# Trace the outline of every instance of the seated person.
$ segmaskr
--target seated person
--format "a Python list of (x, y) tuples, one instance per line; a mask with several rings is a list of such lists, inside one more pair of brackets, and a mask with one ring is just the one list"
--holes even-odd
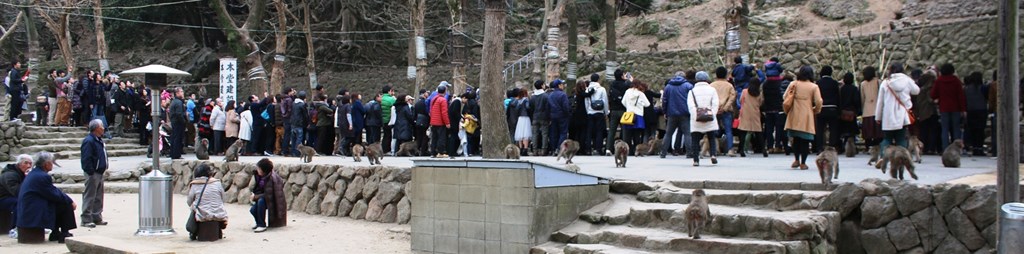
[[(252, 229), (258, 233), (267, 230), (267, 221), (276, 226), (281, 225), (287, 220), (287, 205), (284, 194), (284, 182), (278, 174), (273, 171), (273, 164), (269, 159), (265, 158), (257, 162), (256, 177), (256, 183), (252, 188), (253, 196), (250, 198), (253, 203), (250, 212), (254, 217), (257, 225)], [(269, 209), (270, 218), (266, 215)]]
[[(220, 229), (226, 228), (228, 216), (224, 206), (223, 196), (224, 190), (221, 180), (211, 177), (211, 168), (208, 164), (204, 163), (197, 166), (193, 174), (194, 178), (189, 184), (190, 188), (188, 194), (187, 203), (191, 209), (195, 212), (195, 220), (198, 222), (208, 222), (213, 221), (220, 222)], [(198, 232), (189, 231), (190, 239), (196, 240)]]
[[(0, 213), (7, 213), (12, 214), (10, 225), (15, 225), (17, 220), (16, 211), (18, 196), (21, 184), (32, 165), (32, 159), (30, 155), (22, 154), (17, 157), (16, 162), (7, 165), (0, 174)], [(13, 228), (10, 231), (15, 232)]]
[(54, 165), (61, 166), (55, 162), (53, 154), (46, 152), (39, 152), (35, 158), (35, 168), (27, 174), (20, 188), (19, 195), (19, 200), (16, 213), (19, 215), (16, 224), (17, 228), (44, 228), (52, 230), (48, 240), (64, 243), (64, 238), (74, 236), (68, 231), (77, 228), (74, 211), (77, 207), (76, 203), (67, 195), (53, 185), (52, 178), (48, 173), (52, 170)]

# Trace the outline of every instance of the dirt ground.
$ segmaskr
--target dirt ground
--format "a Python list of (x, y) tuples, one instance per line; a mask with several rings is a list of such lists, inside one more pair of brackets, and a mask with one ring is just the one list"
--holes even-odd
[[(229, 224), (224, 232), (225, 238), (215, 242), (190, 242), (184, 227), (184, 219), (188, 214), (184, 196), (176, 194), (173, 198), (174, 222), (173, 227), (177, 234), (171, 236), (151, 237), (133, 236), (138, 228), (138, 194), (107, 194), (105, 198), (104, 219), (111, 223), (107, 226), (99, 226), (93, 229), (87, 228), (79, 228), (71, 231), (77, 236), (90, 236), (97, 235), (124, 241), (130, 245), (142, 245), (182, 253), (410, 253), (409, 225), (375, 223), (346, 218), (318, 216), (302, 213), (290, 212), (288, 226), (283, 228), (275, 228), (262, 233), (253, 233), (250, 228), (255, 225), (246, 205), (228, 204)], [(7, 238), (6, 232), (0, 238), (0, 253), (69, 253), (65, 245), (53, 242), (29, 245), (16, 243), (16, 239)], [(72, 193), (71, 197), (80, 203), (81, 195)]]

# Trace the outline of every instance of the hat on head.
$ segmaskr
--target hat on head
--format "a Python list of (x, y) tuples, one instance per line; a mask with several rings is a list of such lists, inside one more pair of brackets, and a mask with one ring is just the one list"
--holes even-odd
[(551, 83), (552, 87), (557, 87), (561, 85), (562, 83), (563, 85), (563, 80), (559, 79), (556, 79)]
[(699, 71), (695, 76), (697, 81), (709, 81), (710, 79), (708, 73), (703, 71)]
[(441, 81), (438, 87), (440, 89), (442, 87), (452, 86), (446, 81)]

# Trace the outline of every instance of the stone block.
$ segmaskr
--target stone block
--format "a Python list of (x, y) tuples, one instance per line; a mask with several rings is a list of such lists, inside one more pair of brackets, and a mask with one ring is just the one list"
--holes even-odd
[(493, 241), (489, 240), (485, 242), (485, 244), (486, 254), (501, 254), (501, 242), (499, 241)]
[(947, 227), (942, 215), (940, 215), (937, 208), (933, 207), (929, 207), (910, 216), (910, 220), (914, 225), (918, 232), (924, 251), (931, 252), (942, 243), (944, 239), (949, 235)]
[(929, 190), (914, 184), (907, 184), (895, 189), (894, 189), (892, 193), (898, 209), (903, 216), (908, 216), (930, 206), (932, 203), (932, 196)]
[(530, 230), (530, 225), (520, 225), (506, 224), (502, 223), (500, 227), (501, 227), (501, 236), (503, 244), (513, 243), (532, 244), (531, 240), (529, 236)]
[(448, 236), (459, 237), (459, 220), (439, 219), (435, 219), (434, 222), (434, 235), (441, 236)]
[(427, 234), (434, 235), (435, 220), (432, 218), (430, 218), (415, 216), (411, 218), (410, 223), (411, 233), (416, 234)]
[(435, 191), (437, 185), (433, 184), (418, 183), (412, 185), (412, 190), (410, 191), (410, 195), (413, 200), (427, 200), (434, 201), (436, 196)]
[(705, 188), (710, 189), (736, 190), (750, 190), (751, 186), (749, 182), (734, 182), (714, 181), (705, 181)]
[(630, 194), (635, 195), (641, 191), (652, 191), (656, 189), (652, 186), (645, 182), (638, 181), (618, 180), (619, 181), (614, 181), (610, 184), (610, 188), (611, 192), (623, 194)]
[(486, 205), (482, 204), (460, 203), (459, 214), (459, 219), (463, 221), (469, 221), (482, 222), (486, 221)]
[(353, 203), (347, 200), (343, 199), (341, 199), (338, 205), (336, 216), (340, 217), (344, 217), (349, 215), (354, 205)]
[(461, 171), (461, 181), (463, 184), (474, 185), (487, 185), (487, 170), (481, 169), (465, 169)]
[(871, 229), (880, 227), (895, 219), (899, 216), (898, 210), (895, 203), (891, 197), (885, 196), (871, 196), (869, 197), (865, 197), (861, 206), (861, 226), (865, 228)]
[(442, 236), (434, 235), (434, 251), (437, 253), (459, 253), (458, 244), (458, 238), (454, 236)]
[(481, 204), (485, 203), (486, 188), (481, 186), (461, 185), (459, 193), (459, 202), (466, 203), (474, 203)]
[(950, 211), (954, 207), (958, 206), (965, 200), (973, 195), (975, 191), (967, 185), (963, 184), (952, 185), (952, 186), (940, 184), (934, 187), (933, 198), (934, 202), (939, 213), (944, 215)]
[(534, 204), (534, 197), (533, 199), (534, 189), (532, 188), (501, 188), (501, 205), (529, 205)]
[(502, 206), (501, 211), (501, 224), (530, 225), (532, 222), (532, 218), (533, 212), (535, 208), (528, 206)]
[(349, 214), (349, 218), (350, 217), (354, 219), (361, 219), (365, 218), (365, 215), (368, 208), (368, 203), (364, 200), (359, 200), (353, 205), (353, 209), (352, 210)]
[(465, 239), (469, 239), (486, 240), (486, 223), (483, 222), (459, 220), (458, 237)]
[(506, 169), (504, 170), (500, 170), (498, 174), (501, 180), (496, 186), (508, 187), (512, 187), (531, 188), (535, 187), (534, 184), (533, 171), (529, 170), (513, 169)]
[(434, 171), (434, 183), (439, 184), (459, 184), (461, 180), (460, 171), (462, 170), (458, 168), (435, 168)]
[(949, 230), (956, 239), (963, 243), (963, 246), (970, 250), (976, 250), (984, 246), (986, 242), (984, 238), (981, 235), (979, 231), (970, 220), (967, 215), (962, 212), (959, 208), (954, 208), (949, 213), (944, 216), (946, 222)]
[(885, 227), (891, 241), (896, 249), (901, 251), (910, 249), (921, 244), (917, 231), (909, 218), (905, 217), (904, 218), (898, 219), (891, 222)]
[(352, 181), (347, 187), (344, 194), (345, 199), (354, 202), (358, 200), (362, 197), (362, 190), (365, 184), (365, 179), (361, 176), (356, 176)]
[(943, 241), (936, 249), (933, 253), (954, 254), (969, 254), (970, 252), (962, 243), (953, 236), (945, 237)]
[(880, 228), (876, 229), (872, 229), (861, 231), (861, 238), (863, 242), (863, 246), (867, 253), (878, 254), (883, 254), (888, 253), (892, 254), (897, 253), (897, 250), (889, 240), (888, 234), (885, 228)]
[(460, 238), (459, 241), (459, 249), (460, 253), (485, 253), (486, 249), (486, 245), (484, 240)]
[(412, 212), (411, 211), (411, 203), (408, 197), (403, 197), (398, 203), (396, 207), (396, 222), (400, 224), (404, 224), (408, 223), (411, 217)]
[(434, 202), (435, 218), (452, 219), (459, 219), (460, 217), (459, 210), (460, 212), (460, 207), (459, 203), (455, 202), (439, 202)]
[(865, 194), (864, 190), (853, 184), (847, 183), (839, 186), (828, 195), (822, 202), (819, 207), (819, 209), (827, 211), (839, 211), (843, 218), (844, 218), (852, 212), (856, 208), (860, 207)]
[(366, 213), (364, 218), (369, 221), (379, 221), (380, 216), (383, 211), (385, 203), (384, 205), (377, 199), (375, 198), (370, 200)]
[(960, 208), (971, 220), (977, 228), (982, 229), (995, 222), (999, 208), (996, 200), (997, 194), (995, 187), (996, 186), (990, 185), (979, 189), (970, 197), (960, 204)]
[(459, 185), (442, 184), (433, 185), (435, 189), (434, 193), (435, 200), (440, 201), (454, 202), (458, 202), (460, 195), (459, 196), (460, 190)]
[(380, 179), (378, 176), (370, 176), (367, 180), (363, 187), (362, 192), (362, 197), (365, 199), (369, 199), (374, 197), (379, 189)]
[(501, 224), (499, 223), (486, 222), (485, 225), (485, 240), (492, 241), (501, 241)]
[(865, 253), (861, 237), (861, 231), (862, 229), (856, 221), (843, 221), (839, 229), (837, 242), (836, 240), (837, 248), (843, 253)]

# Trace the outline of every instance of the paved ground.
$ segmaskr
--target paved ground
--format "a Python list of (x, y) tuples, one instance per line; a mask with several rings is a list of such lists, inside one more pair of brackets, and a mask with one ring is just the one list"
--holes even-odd
[[(807, 160), (812, 169), (806, 170), (794, 170), (789, 168), (793, 157), (779, 154), (765, 158), (757, 156), (743, 158), (739, 157), (720, 157), (718, 165), (713, 165), (706, 159), (701, 161), (701, 167), (692, 167), (692, 161), (683, 157), (671, 157), (662, 160), (656, 156), (640, 157), (629, 157), (626, 168), (615, 168), (612, 157), (581, 156), (574, 158), (574, 162), (581, 168), (582, 172), (598, 176), (616, 179), (649, 180), (672, 180), (693, 181), (706, 180), (729, 181), (774, 182), (821, 182), (818, 173), (813, 165), (813, 156)], [(925, 184), (936, 184), (975, 175), (995, 172), (996, 159), (988, 157), (963, 157), (961, 168), (942, 168), (939, 156), (925, 156), (922, 164), (917, 165), (917, 172), (920, 178), (917, 182)], [(853, 158), (840, 157), (840, 176), (837, 182), (858, 182), (867, 178), (887, 178), (888, 174), (883, 174), (872, 166), (867, 166), (868, 155), (859, 155)], [(112, 171), (134, 170), (141, 163), (150, 163), (150, 159), (143, 156), (111, 158)], [(351, 157), (319, 156), (314, 158), (313, 163), (352, 165), (369, 165), (366, 159), (357, 163), (352, 161)], [(385, 166), (410, 167), (414, 164), (409, 157), (385, 157), (382, 161)], [(55, 169), (55, 173), (81, 174), (79, 162), (72, 160), (64, 160), (62, 168)], [(523, 159), (558, 166), (564, 164), (564, 160), (556, 162), (554, 157), (523, 157)], [(286, 157), (269, 157), (276, 163), (301, 163), (298, 158)], [(241, 157), (241, 161), (256, 162), (263, 157)], [(187, 155), (184, 159), (193, 160), (195, 155)], [(210, 159), (216, 161), (224, 159), (215, 156)]]
[[(290, 211), (288, 227), (273, 229), (258, 234), (250, 231), (254, 223), (246, 205), (226, 204), (229, 215), (229, 224), (225, 232), (225, 239), (215, 242), (193, 242), (188, 240), (187, 233), (184, 229), (184, 218), (189, 216), (184, 196), (175, 194), (173, 201), (174, 227), (177, 235), (154, 237), (139, 237), (133, 235), (138, 228), (138, 194), (108, 194), (105, 198), (104, 218), (111, 223), (107, 226), (100, 226), (94, 229), (80, 228), (71, 231), (77, 236), (101, 236), (123, 241), (125, 245), (136, 246), (145, 246), (183, 253), (410, 253), (409, 236), (405, 232), (409, 232), (409, 225), (385, 224), (345, 218), (320, 216)], [(0, 253), (67, 253), (68, 249), (64, 245), (53, 242), (29, 245), (16, 243), (16, 239), (7, 238), (6, 231), (0, 238)], [(80, 203), (81, 194), (72, 194), (71, 197)]]

